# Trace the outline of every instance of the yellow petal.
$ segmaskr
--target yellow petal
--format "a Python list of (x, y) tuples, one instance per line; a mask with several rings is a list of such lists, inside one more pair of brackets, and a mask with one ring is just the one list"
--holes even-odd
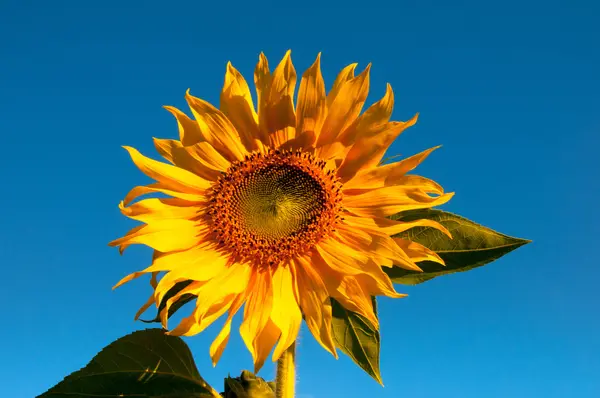
[[(141, 315), (153, 304), (155, 303), (154, 296), (154, 292), (150, 296), (146, 303), (139, 309), (135, 315), (134, 320), (138, 320)], [(150, 283), (150, 284), (154, 291), (157, 285), (157, 278), (158, 272), (153, 272), (151, 276)]]
[(281, 332), (281, 336), (272, 356), (273, 361), (276, 361), (285, 350), (296, 340), (301, 323), (302, 317), (294, 291), (296, 290), (295, 273), (294, 263), (292, 263), (287, 266), (280, 266), (274, 272), (272, 281), (273, 285), (273, 305), (271, 314), (271, 318), (273, 322)]
[(186, 114), (175, 108), (170, 106), (164, 106), (164, 108), (174, 115), (177, 121), (179, 130), (179, 134), (181, 143), (185, 146), (192, 145), (205, 140), (205, 139), (199, 128), (198, 124), (187, 116)]
[[(384, 295), (397, 298), (404, 296), (396, 293), (390, 279), (383, 271), (380, 265), (374, 262), (371, 257), (363, 253), (371, 253), (355, 249), (346, 243), (341, 243), (336, 237), (320, 242), (317, 246), (317, 252), (334, 272), (354, 277), (363, 282), (367, 288), (367, 292), (371, 295)], [(373, 235), (371, 239), (378, 244), (379, 255), (388, 257), (399, 263), (403, 263), (408, 259), (392, 239), (388, 242), (381, 238)], [(361, 257), (365, 257), (359, 261), (354, 260)], [(416, 270), (420, 271), (419, 267), (415, 266)]]
[[(192, 336), (202, 332), (216, 320), (224, 314), (231, 305), (235, 297), (234, 295), (226, 295), (226, 296), (219, 297), (219, 302), (214, 302), (212, 306), (208, 307), (202, 315), (200, 315), (201, 311), (197, 306), (190, 318), (179, 324), (167, 334), (177, 336)], [(196, 296), (196, 303), (200, 302), (201, 296)]]
[(272, 277), (270, 267), (262, 270), (255, 270), (250, 281), (248, 289), (248, 297), (244, 311), (244, 319), (240, 327), (240, 333), (244, 342), (251, 353), (256, 364), (256, 362), (260, 347), (257, 347), (257, 339), (263, 329), (269, 320), (273, 304)]
[(210, 347), (210, 355), (212, 360), (213, 368), (217, 364), (228, 342), (230, 334), (232, 320), (235, 315), (239, 310), (243, 304), (246, 299), (246, 295), (242, 293), (236, 296), (234, 300), (229, 309), (227, 320), (219, 333), (213, 342)]
[(207, 167), (223, 172), (227, 170), (230, 166), (231, 162), (221, 155), (212, 145), (207, 142), (202, 142), (191, 146), (185, 147), (185, 150), (195, 159)]
[(152, 193), (160, 193), (191, 202), (195, 202), (198, 204), (203, 203), (207, 200), (203, 193), (193, 193), (181, 192), (171, 189), (167, 189), (165, 185), (160, 183), (155, 183), (145, 186), (137, 186), (130, 190), (121, 203), (126, 206), (140, 196)]
[(270, 133), (268, 125), (268, 118), (269, 100), (271, 88), (271, 84), (273, 79), (269, 69), (268, 61), (265, 55), (261, 52), (259, 56), (259, 60), (256, 66), (254, 74), (254, 80), (256, 89), (257, 97), (259, 129), (264, 136), (268, 137)]
[(176, 191), (203, 194), (206, 189), (210, 187), (210, 182), (188, 171), (175, 166), (159, 162), (141, 155), (136, 149), (125, 146), (124, 147), (129, 153), (133, 161), (142, 172), (160, 183), (168, 189)]
[(431, 197), (421, 190), (410, 187), (395, 186), (366, 190), (366, 192), (356, 195), (344, 195), (343, 204), (352, 213), (365, 217), (387, 217), (402, 211), (434, 207), (444, 204), (451, 199), (454, 193), (448, 193), (435, 197)]
[(192, 336), (197, 334), (197, 326), (194, 313), (193, 312), (190, 316), (183, 318), (177, 326), (172, 330), (166, 332), (165, 335), (182, 336)]
[[(163, 328), (168, 330), (168, 325), (169, 311), (172, 305), (183, 296), (192, 294), (199, 289), (199, 287), (207, 282), (196, 282), (188, 281), (182, 273), (171, 272), (163, 277), (157, 287), (155, 294), (155, 299), (157, 303), (161, 303), (166, 298), (166, 294), (172, 289), (175, 283), (181, 280), (190, 282), (187, 286), (168, 299), (166, 301), (165, 307), (160, 311), (159, 315)], [(174, 335), (181, 335), (181, 329), (184, 324), (179, 324), (179, 329), (171, 331)], [(186, 332), (190, 330), (187, 328)]]
[(223, 113), (209, 103), (199, 98), (190, 95), (188, 90), (185, 97), (195, 118), (200, 130), (208, 143), (210, 143), (221, 155), (231, 161), (243, 159), (247, 151), (241, 141), (238, 133), (235, 128)]
[[(327, 264), (331, 269), (338, 273), (346, 275), (356, 275), (364, 272), (363, 266), (368, 261), (368, 257), (364, 254), (358, 253), (354, 251), (350, 252), (346, 251), (347, 248), (333, 243), (329, 240), (326, 240), (319, 243), (315, 248), (318, 254)], [(351, 256), (346, 255), (346, 253), (351, 253)]]
[(354, 63), (349, 65), (342, 69), (336, 78), (332, 87), (330, 91), (327, 96), (326, 101), (327, 108), (331, 107), (339, 92), (342, 86), (348, 81), (354, 78), (354, 72), (358, 64)]
[(314, 143), (321, 129), (327, 113), (326, 102), (326, 93), (325, 86), (320, 67), (320, 52), (316, 60), (310, 68), (305, 71), (302, 77), (299, 88), (296, 121), (296, 139), (301, 143), (298, 147), (306, 148)]
[[(350, 278), (354, 278), (364, 284), (366, 293), (370, 295), (384, 295), (396, 298), (403, 297), (403, 295), (396, 293), (390, 279), (383, 271), (380, 265), (374, 262), (372, 258), (367, 257), (364, 260), (356, 261), (357, 256), (365, 257), (362, 253), (355, 250), (332, 239), (318, 243), (317, 250), (313, 256), (313, 260), (320, 264), (324, 263), (333, 273)], [(327, 244), (330, 242), (334, 242), (334, 244)], [(327, 274), (331, 275), (331, 271)]]
[(370, 294), (366, 292), (360, 284), (355, 276), (347, 276), (333, 271), (322, 257), (313, 253), (311, 256), (311, 262), (316, 270), (319, 274), (328, 290), (328, 294), (340, 303), (346, 309), (357, 313), (368, 319), (376, 327), (378, 327), (378, 321), (374, 312)]
[(387, 218), (369, 217), (359, 217), (347, 215), (344, 215), (344, 223), (354, 228), (368, 229), (382, 232), (388, 235), (395, 235), (406, 231), (415, 227), (431, 227), (436, 229), (447, 235), (448, 237), (452, 238), (450, 232), (441, 224), (435, 221), (427, 219), (423, 219), (406, 222), (392, 220)]
[(129, 218), (146, 223), (149, 223), (157, 220), (176, 219), (185, 219), (189, 220), (201, 214), (201, 208), (189, 204), (190, 202), (181, 201), (176, 198), (174, 203), (174, 199), (154, 198), (142, 200), (126, 208), (121, 201), (119, 207), (122, 213)]
[(394, 102), (394, 95), (390, 84), (387, 84), (385, 95), (378, 101), (373, 104), (346, 129), (339, 135), (338, 140), (342, 142), (347, 146), (351, 145), (358, 139), (362, 139), (371, 137), (381, 132), (383, 126), (387, 124), (392, 114)]
[[(206, 245), (202, 245), (191, 250), (171, 253), (154, 252), (152, 265), (141, 271), (135, 272), (120, 280), (113, 288), (114, 289), (122, 285), (147, 273), (151, 273), (165, 271), (172, 271), (182, 267), (194, 270), (200, 265), (207, 263), (202, 261), (206, 259), (213, 252), (206, 250)], [(204, 273), (210, 275), (210, 273), (206, 271), (219, 272), (218, 267), (209, 267)], [(159, 298), (160, 303), (161, 293), (155, 290), (154, 295)]]
[(153, 261), (153, 265), (159, 268), (168, 268), (170, 264), (174, 264), (170, 267), (172, 273), (179, 272), (188, 280), (202, 282), (208, 281), (224, 273), (229, 269), (228, 265), (229, 257), (225, 254), (215, 248), (214, 243), (208, 242), (199, 245), (189, 250), (182, 252), (166, 253), (158, 257)]
[(293, 99), (297, 76), (291, 60), (291, 51), (288, 50), (282, 60), (273, 73), (266, 110), (265, 119), (259, 116), (259, 120), (266, 122), (266, 131), (271, 134), (270, 139), (270, 145), (273, 147), (279, 147), (284, 143), (295, 138), (295, 130), (296, 118)]
[(440, 264), (445, 265), (444, 260), (434, 251), (416, 242), (404, 239), (398, 238), (394, 238), (394, 240), (399, 247), (415, 262), (426, 261), (432, 261)]
[(216, 317), (210, 315), (215, 311), (215, 307), (225, 307), (221, 314), (227, 310), (236, 296), (245, 291), (248, 284), (251, 273), (251, 268), (246, 264), (241, 264), (237, 263), (230, 266), (203, 285), (196, 291), (191, 293), (198, 296), (196, 317), (199, 324), (204, 327), (208, 326)]
[[(441, 195), (444, 193), (443, 188), (439, 184), (432, 180), (427, 178), (415, 175), (405, 175), (397, 177), (378, 181), (381, 183), (379, 183), (375, 180), (371, 183), (359, 187), (361, 188), (372, 189), (385, 187), (386, 186), (401, 186), (404, 188), (416, 189), (423, 192), (431, 194)], [(355, 192), (360, 192), (361, 190), (354, 189), (346, 184), (344, 184), (344, 190), (345, 195), (348, 191)], [(355, 185), (353, 186), (357, 187), (359, 186)]]
[(337, 352), (333, 341), (331, 328), (332, 312), (331, 304), (327, 290), (318, 272), (316, 272), (310, 262), (306, 259), (302, 258), (297, 258), (297, 281), (299, 293), (299, 303), (305, 318), (307, 326), (315, 338), (323, 347), (337, 358)]
[(328, 108), (327, 116), (322, 127), (316, 143), (316, 148), (335, 142), (343, 131), (354, 122), (360, 113), (368, 94), (369, 88), (369, 79), (370, 63), (363, 72), (357, 76), (341, 84), (338, 92)]
[(387, 123), (380, 133), (368, 138), (360, 139), (353, 145), (344, 160), (338, 171), (338, 175), (344, 183), (348, 181), (362, 169), (367, 169), (375, 167), (383, 157), (386, 151), (399, 134), (416, 123), (418, 117), (418, 113), (410, 120), (406, 122), (391, 122)]
[(415, 168), (424, 160), (428, 157), (430, 153), (441, 147), (437, 146), (405, 159), (401, 161), (360, 171), (352, 178), (344, 184), (344, 188), (373, 188), (394, 185), (398, 185), (397, 181), (407, 173)]
[(220, 102), (220, 109), (232, 123), (240, 135), (241, 141), (249, 152), (260, 148), (255, 140), (259, 140), (268, 145), (268, 136), (260, 131), (258, 127), (258, 117), (253, 104), (248, 84), (239, 71), (234, 68), (230, 62), (228, 62), (224, 85), (221, 93)]
[(281, 332), (269, 317), (264, 327), (256, 337), (254, 341), (255, 348), (253, 357), (254, 359), (254, 373), (257, 374), (264, 364), (265, 361), (281, 334)]
[(196, 158), (191, 155), (188, 149), (184, 147), (178, 140), (158, 139), (154, 138), (155, 149), (168, 161), (178, 167), (191, 172), (208, 181), (216, 181), (220, 175), (219, 170), (212, 167), (202, 160)]
[(202, 230), (195, 222), (183, 219), (154, 220), (151, 224), (145, 225), (141, 228), (135, 228), (123, 237), (110, 242), (108, 246), (119, 246), (123, 244), (143, 244), (161, 252), (177, 251), (189, 249), (199, 243), (199, 234)]
[[(384, 296), (394, 298), (404, 298), (408, 295), (396, 292), (392, 282), (387, 274), (383, 273), (379, 275), (372, 273), (357, 275), (356, 279), (363, 289), (369, 296)], [(381, 270), (380, 266), (371, 260), (369, 264), (372, 270)]]
[(436, 182), (430, 179), (421, 176), (415, 175), (405, 175), (394, 180), (390, 180), (390, 184), (414, 188), (430, 194), (441, 195), (444, 193), (443, 187)]
[[(315, 154), (320, 158), (326, 160), (335, 160), (337, 165), (342, 164), (341, 163), (351, 148), (342, 143), (343, 142), (335, 141), (333, 143), (327, 144), (315, 149)], [(336, 165), (335, 169), (339, 168)]]
[(418, 271), (422, 271), (417, 265), (413, 263), (403, 250), (398, 246), (392, 238), (382, 233), (352, 228), (342, 224), (338, 226), (338, 232), (340, 237), (346, 245), (360, 252), (368, 253), (372, 258), (376, 259), (375, 256), (384, 258), (390, 261), (385, 263), (377, 262), (381, 265), (386, 265), (390, 266), (396, 263), (408, 264), (410, 270)]

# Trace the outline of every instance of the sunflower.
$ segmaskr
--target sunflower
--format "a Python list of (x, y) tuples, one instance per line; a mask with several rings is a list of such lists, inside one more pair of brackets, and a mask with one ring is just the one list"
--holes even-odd
[[(320, 69), (320, 56), (301, 77), (296, 107), (293, 100), (297, 78), (289, 50), (272, 73), (262, 53), (254, 72), (257, 102), (255, 109), (247, 82), (229, 62), (218, 108), (186, 92), (185, 97), (194, 119), (174, 107), (166, 106), (178, 123), (180, 140), (154, 139), (156, 149), (169, 163), (152, 160), (130, 147), (125, 147), (137, 167), (157, 182), (133, 188), (119, 205), (125, 216), (143, 223), (109, 245), (118, 247), (121, 252), (130, 244), (144, 244), (155, 250), (151, 266), (124, 278), (115, 287), (148, 273), (155, 292), (137, 315), (154, 303), (158, 306), (177, 282), (187, 281), (189, 285), (167, 300), (160, 318), (167, 329), (168, 308), (186, 293), (196, 298), (193, 312), (168, 333), (175, 335), (194, 336), (227, 312), (226, 322), (209, 349), (213, 364), (218, 361), (229, 339), (232, 318), (244, 306), (240, 333), (253, 358), (256, 372), (261, 368), (274, 346), (272, 357), (274, 361), (295, 342), (303, 319), (314, 337), (324, 348), (337, 357), (331, 329), (332, 297), (348, 310), (360, 314), (378, 327), (371, 296), (401, 297), (381, 267), (398, 267), (420, 271), (416, 262), (426, 260), (444, 263), (436, 253), (417, 243), (391, 236), (418, 226), (430, 226), (450, 235), (442, 225), (428, 219), (402, 223), (387, 217), (403, 211), (441, 205), (453, 197), (434, 181), (409, 173), (436, 148), (432, 148), (398, 162), (381, 165), (385, 150), (403, 130), (415, 124), (418, 114), (406, 122), (389, 121), (393, 106), (393, 91), (388, 83), (385, 95), (361, 114), (369, 89), (369, 66), (355, 77), (356, 63), (342, 69), (327, 95)], [(131, 203), (140, 195), (160, 193), (162, 198), (150, 198)]]

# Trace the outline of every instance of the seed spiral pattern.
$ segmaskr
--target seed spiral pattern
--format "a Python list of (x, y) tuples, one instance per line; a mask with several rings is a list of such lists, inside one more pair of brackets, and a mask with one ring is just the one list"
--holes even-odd
[(207, 213), (215, 240), (232, 255), (232, 260), (243, 262), (249, 261), (257, 266), (275, 266), (297, 255), (309, 252), (318, 242), (332, 234), (340, 217), (342, 196), (341, 185), (333, 170), (327, 170), (325, 162), (306, 152), (287, 150), (270, 150), (266, 153), (253, 153), (246, 156), (244, 160), (233, 162), (229, 169), (215, 182), (209, 195), (210, 203)]

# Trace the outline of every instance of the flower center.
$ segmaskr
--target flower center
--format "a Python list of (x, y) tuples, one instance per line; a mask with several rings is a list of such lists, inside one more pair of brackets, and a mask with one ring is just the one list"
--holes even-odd
[(272, 150), (265, 154), (256, 153), (249, 155), (242, 161), (234, 162), (212, 187), (211, 200), (208, 212), (214, 236), (219, 243), (231, 253), (235, 261), (249, 261), (258, 266), (274, 266), (297, 255), (309, 252), (318, 242), (333, 233), (341, 208), (341, 184), (333, 171), (326, 170), (325, 162), (305, 152)]

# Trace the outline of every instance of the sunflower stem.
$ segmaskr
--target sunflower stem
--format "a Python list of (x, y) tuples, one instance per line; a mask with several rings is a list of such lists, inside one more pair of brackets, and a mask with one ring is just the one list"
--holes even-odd
[(295, 349), (296, 343), (294, 342), (281, 356), (277, 362), (276, 381), (276, 398), (294, 398), (295, 394)]

